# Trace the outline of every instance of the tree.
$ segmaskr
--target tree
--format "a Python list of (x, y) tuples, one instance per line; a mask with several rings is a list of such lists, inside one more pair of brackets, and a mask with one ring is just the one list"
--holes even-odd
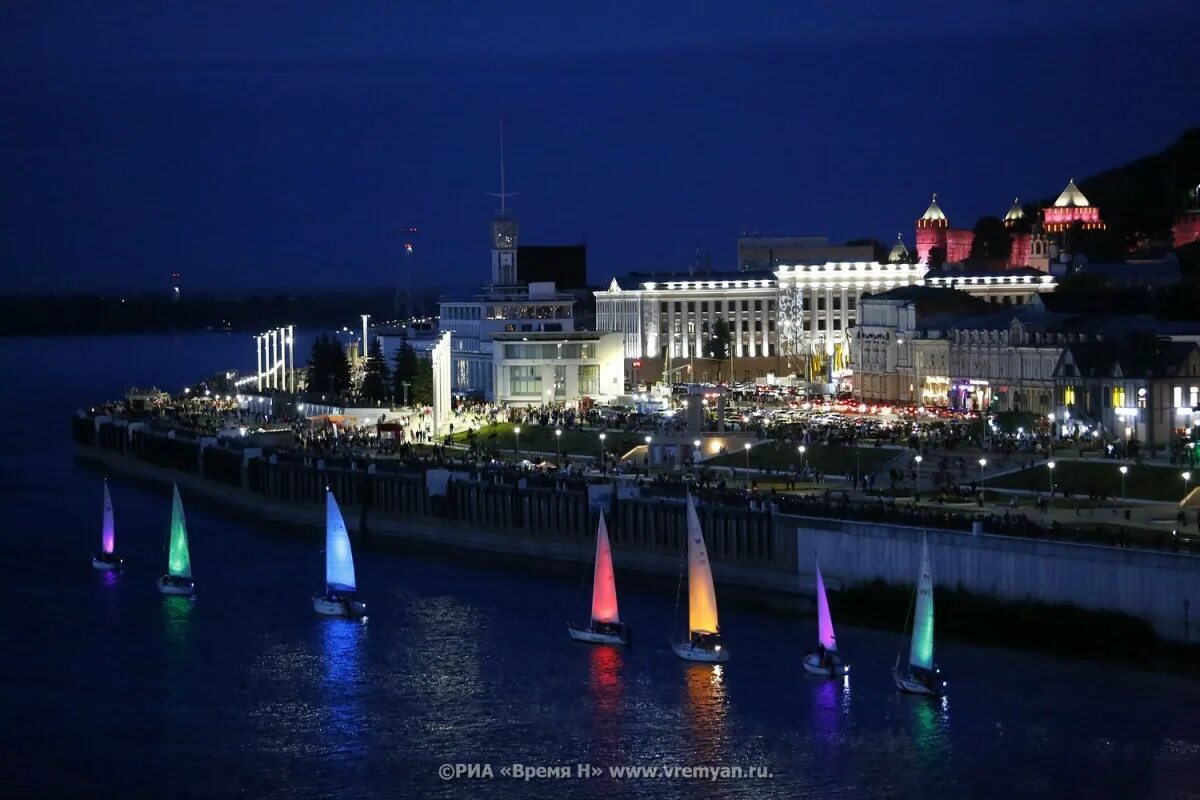
[(927, 260), (928, 267), (931, 271), (939, 269), (946, 264), (946, 248), (939, 246), (935, 246), (930, 249), (928, 253)]
[(307, 391), (314, 393), (329, 393), (331, 389), (327, 355), (328, 349), (326, 334), (321, 334), (314, 340), (307, 363), (306, 378)]
[(433, 382), (432, 363), (431, 359), (417, 357), (410, 392), (411, 403), (415, 405), (431, 405), (433, 401)]
[(974, 228), (974, 235), (968, 260), (972, 262), (1007, 261), (1011, 255), (1012, 238), (1009, 231), (997, 216), (984, 216), (978, 220)]
[(732, 336), (729, 324), (722, 318), (718, 318), (715, 323), (712, 334), (705, 344), (705, 355), (710, 358), (719, 359), (725, 359), (729, 357), (730, 345), (732, 340)]
[(323, 333), (314, 342), (307, 364), (307, 376), (306, 381), (309, 393), (338, 394), (345, 391), (350, 386), (350, 367), (339, 342)]
[(369, 400), (376, 403), (381, 403), (387, 400), (392, 393), (391, 374), (384, 356), (380, 340), (377, 336), (373, 341), (370, 348), (363, 381), (362, 394)]
[[(412, 389), (411, 385), (418, 370), (419, 359), (415, 351), (409, 342), (406, 329), (401, 331), (401, 342), (394, 358), (394, 364), (392, 376), (393, 382), (393, 394), (403, 402), (411, 404), (413, 400)], [(405, 383), (410, 385), (406, 388)]]

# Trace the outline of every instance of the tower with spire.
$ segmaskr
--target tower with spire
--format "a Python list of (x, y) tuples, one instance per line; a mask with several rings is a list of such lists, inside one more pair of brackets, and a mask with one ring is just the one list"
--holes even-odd
[(929, 207), (916, 224), (916, 246), (919, 264), (928, 264), (930, 251), (936, 247), (943, 248), (946, 263), (962, 262), (969, 257), (974, 236), (973, 231), (950, 229), (948, 218), (939, 206), (936, 193), (934, 193)]
[(506, 191), (505, 173), (504, 130), (505, 118), (501, 115), (499, 123), (500, 161), (500, 191), (491, 195), (500, 198), (500, 209), (490, 222), (492, 253), (491, 278), (493, 286), (513, 286), (517, 284), (518, 222), (509, 213), (506, 200), (518, 193)]
[(1074, 180), (1070, 179), (1066, 187), (1051, 207), (1043, 209), (1043, 227), (1047, 232), (1056, 233), (1070, 230), (1077, 222), (1084, 230), (1103, 229), (1107, 226), (1101, 219), (1099, 207), (1092, 205), (1075, 184)]

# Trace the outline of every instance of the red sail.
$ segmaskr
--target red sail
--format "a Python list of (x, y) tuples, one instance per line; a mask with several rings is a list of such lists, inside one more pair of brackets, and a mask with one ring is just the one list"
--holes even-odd
[(619, 622), (617, 597), (610, 545), (603, 512), (601, 512), (598, 526), (592, 602), (591, 618), (597, 622), (615, 623)]

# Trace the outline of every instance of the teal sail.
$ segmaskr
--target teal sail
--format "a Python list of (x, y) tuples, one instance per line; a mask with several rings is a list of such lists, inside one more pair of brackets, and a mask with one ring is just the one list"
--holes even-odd
[(349, 537), (343, 518), (332, 492), (327, 489), (326, 518), (326, 585), (328, 590), (356, 591), (355, 573)]
[(168, 573), (173, 576), (184, 578), (192, 578), (186, 524), (181, 498), (176, 484), (173, 489), (172, 512), (168, 553)]
[(923, 538), (920, 573), (918, 583), (909, 660), (910, 666), (928, 670), (933, 670), (934, 640), (934, 620), (933, 589), (927, 544)]

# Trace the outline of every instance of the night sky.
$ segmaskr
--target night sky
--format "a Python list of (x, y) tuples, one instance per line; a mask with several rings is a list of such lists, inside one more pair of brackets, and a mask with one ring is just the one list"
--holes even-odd
[(178, 269), (187, 287), (391, 285), (400, 261), (404, 227), (416, 226), (418, 283), (479, 284), (488, 274), (486, 222), (498, 187), (497, 118), (507, 116), (509, 186), (526, 245), (587, 242), (592, 281), (638, 269), (687, 267), (699, 241), (717, 268), (733, 266), (737, 234), (874, 236), (889, 244), (901, 230), (907, 241), (933, 190), (954, 225), (970, 226), (982, 213), (1004, 214), (1014, 197), (1054, 196), (1067, 181), (1163, 148), (1200, 119), (1200, 4), (1192, 0), (843, 3), (773, 2), (710, 3), (677, 16), (653, 3), (453, 3), (39, 2), (0, 5), (0, 259), (9, 289), (161, 289)]

